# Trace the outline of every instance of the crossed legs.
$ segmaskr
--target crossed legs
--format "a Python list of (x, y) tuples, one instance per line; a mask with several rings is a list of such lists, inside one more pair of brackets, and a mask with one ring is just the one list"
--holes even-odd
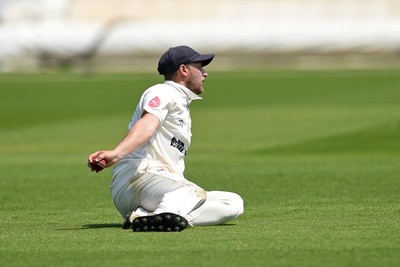
[(177, 214), (185, 218), (191, 226), (217, 225), (222, 224), (241, 215), (244, 211), (242, 198), (235, 193), (220, 191), (206, 191), (183, 177), (171, 174), (161, 175), (146, 173), (139, 178), (120, 189), (114, 200), (116, 207), (124, 218), (129, 214), (134, 217), (165, 213), (165, 212)]

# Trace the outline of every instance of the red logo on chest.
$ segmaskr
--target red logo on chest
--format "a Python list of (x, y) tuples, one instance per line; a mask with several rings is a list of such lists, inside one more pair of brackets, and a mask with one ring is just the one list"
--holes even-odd
[(149, 106), (153, 108), (155, 108), (159, 106), (161, 102), (158, 96), (156, 96), (156, 97), (152, 99), (149, 103)]

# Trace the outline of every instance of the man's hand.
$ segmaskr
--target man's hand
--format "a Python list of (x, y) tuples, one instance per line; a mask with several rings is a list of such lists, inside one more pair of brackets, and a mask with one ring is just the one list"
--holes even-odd
[(116, 163), (114, 162), (115, 156), (113, 151), (99, 151), (92, 153), (88, 158), (88, 167), (92, 170), (90, 171), (95, 172), (97, 173), (101, 171), (105, 168), (112, 166), (112, 165)]
[(88, 160), (88, 167), (92, 170), (90, 171), (95, 172), (97, 173), (101, 171), (105, 168), (107, 163), (106, 162), (105, 160), (101, 160), (100, 162), (94, 162), (96, 161), (90, 162)]

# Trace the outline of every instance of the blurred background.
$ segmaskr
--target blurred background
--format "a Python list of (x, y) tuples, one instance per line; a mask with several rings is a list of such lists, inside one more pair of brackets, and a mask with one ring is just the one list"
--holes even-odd
[(203, 53), (216, 52), (218, 57), (209, 68), (225, 70), (233, 69), (278, 68), (367, 68), (400, 67), (400, 0), (394, 0), (172, 0), (0, 0), (0, 72), (36, 72), (45, 70), (64, 69), (89, 72), (94, 71), (154, 71), (160, 54), (169, 47), (183, 44), (188, 45)]

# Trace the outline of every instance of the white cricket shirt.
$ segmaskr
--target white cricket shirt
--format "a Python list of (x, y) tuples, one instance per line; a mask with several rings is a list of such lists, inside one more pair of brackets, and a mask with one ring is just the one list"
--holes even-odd
[(129, 130), (141, 118), (144, 110), (156, 116), (160, 121), (160, 127), (149, 141), (139, 149), (130, 153), (126, 157), (116, 164), (113, 170), (113, 179), (111, 187), (119, 186), (116, 184), (124, 183), (124, 180), (133, 178), (139, 173), (143, 173), (154, 168), (160, 168), (183, 176), (185, 166), (184, 159), (191, 143), (191, 122), (190, 111), (188, 107), (192, 100), (202, 99), (186, 87), (171, 81), (167, 81), (163, 84), (158, 84), (151, 87), (144, 92), (136, 108), (135, 112), (129, 125)]

